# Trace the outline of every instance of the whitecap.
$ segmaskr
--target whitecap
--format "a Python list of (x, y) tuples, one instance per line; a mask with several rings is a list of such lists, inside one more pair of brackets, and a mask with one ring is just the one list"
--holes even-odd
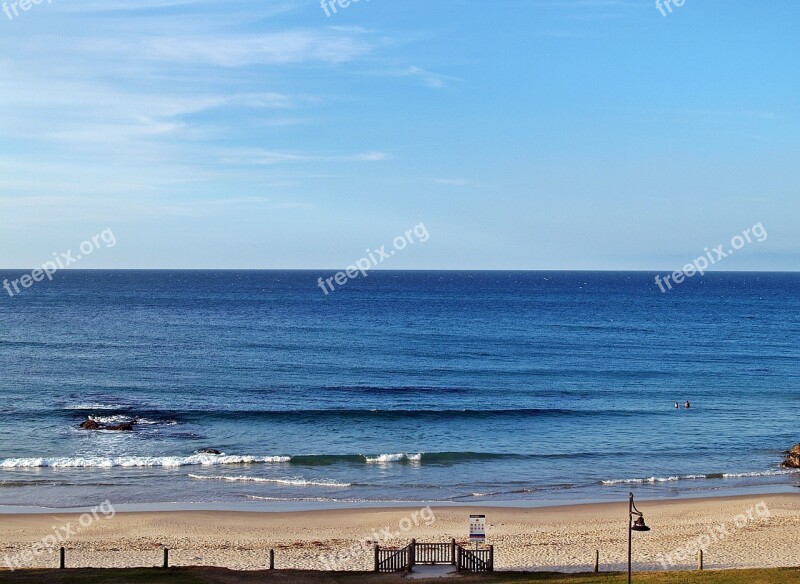
[(414, 454), (410, 455), (405, 453), (398, 453), (394, 454), (383, 454), (376, 456), (365, 456), (365, 458), (367, 463), (385, 463), (407, 461), (420, 462), (422, 458), (422, 453)]
[(310, 480), (299, 478), (269, 478), (245, 476), (215, 476), (211, 475), (207, 476), (192, 474), (188, 474), (189, 477), (196, 480), (212, 480), (232, 482), (245, 482), (264, 483), (294, 486), (317, 486), (322, 487), (345, 488), (353, 486), (349, 483), (343, 483), (338, 481), (325, 479), (321, 480)]
[(101, 468), (124, 467), (162, 467), (205, 466), (239, 464), (258, 464), (285, 463), (290, 461), (292, 457), (284, 456), (269, 456), (265, 457), (226, 455), (196, 454), (189, 456), (136, 456), (102, 457), (22, 458), (12, 458), (0, 460), (0, 469), (23, 468)]

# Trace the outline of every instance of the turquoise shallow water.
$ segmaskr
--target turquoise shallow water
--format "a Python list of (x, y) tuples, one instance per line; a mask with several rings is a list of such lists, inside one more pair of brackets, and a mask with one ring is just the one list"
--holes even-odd
[[(618, 499), (634, 488), (639, 496), (664, 497), (736, 493), (742, 489), (795, 490), (800, 476), (780, 469), (781, 451), (800, 440), (796, 421), (800, 399), (798, 274), (709, 274), (662, 295), (650, 274), (565, 272), (376, 272), (326, 296), (317, 287), (317, 272), (69, 272), (0, 302), (0, 505), (70, 507), (110, 499), (117, 504), (289, 505), (300, 507), (418, 502), (539, 504)], [(89, 416), (104, 422), (138, 420), (132, 433), (89, 432), (76, 427)], [(688, 399), (694, 404), (690, 411), (672, 406)], [(225, 454), (196, 454), (205, 447)]]

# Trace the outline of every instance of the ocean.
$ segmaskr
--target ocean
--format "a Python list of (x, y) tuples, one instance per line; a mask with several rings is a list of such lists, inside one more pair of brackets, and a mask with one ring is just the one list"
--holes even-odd
[[(82, 507), (109, 500), (116, 505), (270, 509), (430, 503), (541, 505), (587, 501), (624, 501), (630, 489), (641, 499), (793, 491), (800, 485), (800, 474), (779, 468), (784, 451), (800, 440), (797, 416), (800, 403), (800, 273), (714, 273), (692, 278), (664, 295), (654, 283), (655, 274), (640, 272), (373, 272), (325, 296), (316, 281), (333, 273), (308, 271), (74, 271), (62, 271), (11, 298), (0, 289), (0, 503), (3, 509)], [(78, 426), (89, 417), (103, 424), (137, 420), (132, 432), (84, 430)], [(17, 279), (22, 272), (3, 269), (0, 278)], [(689, 399), (691, 409), (673, 407)]]

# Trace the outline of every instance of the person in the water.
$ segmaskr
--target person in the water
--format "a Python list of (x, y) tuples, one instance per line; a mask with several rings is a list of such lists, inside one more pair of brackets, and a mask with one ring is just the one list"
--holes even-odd
[(680, 408), (680, 404), (677, 402), (675, 402), (675, 408), (678, 409)]
[(689, 401), (687, 400), (684, 405), (684, 406), (686, 409), (690, 409), (691, 406)]

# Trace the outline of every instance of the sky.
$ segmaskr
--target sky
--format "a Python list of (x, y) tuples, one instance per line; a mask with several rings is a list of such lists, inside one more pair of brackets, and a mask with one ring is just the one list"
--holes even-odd
[(362, 0), (323, 8), (317, 0), (44, 0), (26, 10), (6, 0), (0, 13), (0, 268), (33, 268), (109, 229), (118, 243), (81, 258), (75, 268), (228, 268), (235, 269), (341, 268), (422, 223), (430, 236), (381, 264), (386, 269), (575, 269), (672, 271), (758, 223), (769, 234), (716, 264), (723, 270), (800, 270), (800, 163), (800, 79), (798, 75), (800, 4), (795, 0), (760, 2), (693, 0), (660, 11), (653, 0)]

